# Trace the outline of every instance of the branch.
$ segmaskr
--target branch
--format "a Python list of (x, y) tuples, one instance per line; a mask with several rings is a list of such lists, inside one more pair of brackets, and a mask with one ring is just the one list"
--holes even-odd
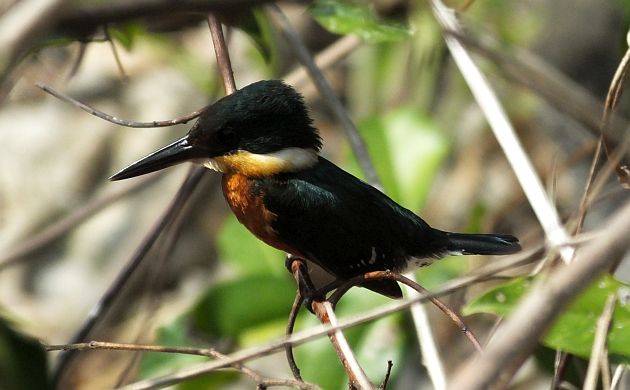
[(34, 85), (53, 96), (61, 100), (71, 104), (99, 118), (118, 125), (134, 128), (150, 128), (171, 126), (186, 123), (200, 115), (207, 107), (207, 106), (175, 119), (159, 121), (141, 122), (127, 120), (121, 119), (115, 116), (111, 115), (92, 107), (58, 91), (42, 83), (37, 83)]
[[(151, 352), (194, 355), (210, 357), (221, 359), (226, 359), (225, 355), (213, 349), (207, 349), (187, 347), (178, 347), (154, 345), (145, 345), (96, 341), (91, 341), (86, 343), (67, 344), (59, 345), (44, 345), (45, 351), (64, 351), (75, 350), (79, 351), (96, 349), (105, 350), (131, 351), (142, 352)], [(318, 387), (301, 381), (290, 379), (276, 379), (266, 378), (254, 370), (238, 363), (229, 366), (248, 376), (260, 386), (264, 387), (277, 386), (289, 386), (296, 387), (300, 389), (311, 390), (317, 389)]]
[[(602, 361), (608, 358), (606, 352), (607, 339), (610, 329), (610, 325), (612, 320), (612, 316), (615, 308), (616, 296), (612, 293), (607, 300), (603, 311), (597, 323), (594, 341), (592, 347), (591, 355), (583, 387), (584, 390), (595, 390), (597, 387), (597, 377)], [(602, 387), (605, 389), (610, 388), (610, 381), (607, 386)]]
[(192, 378), (200, 376), (218, 369), (227, 367), (235, 363), (243, 362), (284, 350), (289, 345), (296, 346), (317, 339), (333, 331), (345, 329), (407, 309), (411, 306), (420, 302), (427, 302), (430, 298), (448, 294), (481, 280), (485, 280), (499, 272), (528, 264), (537, 259), (542, 251), (542, 247), (537, 250), (515, 256), (511, 256), (486, 266), (478, 274), (456, 279), (447, 283), (441, 288), (429, 295), (422, 295), (413, 299), (403, 299), (372, 310), (339, 322), (338, 326), (322, 325), (301, 331), (292, 335), (263, 345), (240, 350), (230, 355), (222, 361), (203, 363), (185, 368), (176, 373), (155, 378), (139, 381), (123, 387), (124, 390), (135, 390), (159, 388), (179, 383)]
[(575, 297), (613, 263), (630, 249), (630, 241), (627, 236), (630, 229), (630, 201), (625, 206), (616, 212), (616, 216), (608, 223), (600, 239), (596, 240), (579, 251), (573, 263), (556, 268), (547, 278), (536, 283), (513, 312), (497, 331), (494, 337), (486, 347), (484, 353), (469, 362), (458, 371), (449, 387), (453, 389), (485, 389), (500, 383), (504, 384), (508, 382), (516, 370), (526, 359), (554, 320)]
[[(558, 249), (565, 264), (571, 262), (575, 249), (567, 245), (569, 236), (560, 221), (557, 211), (548, 196), (540, 179), (536, 173), (496, 95), (486, 79), (463, 46), (453, 35), (447, 34), (444, 38), (452, 56), (492, 129), (507, 158), (546, 235), (547, 240), (552, 247)], [(431, 0), (432, 9), (437, 20), (445, 31), (462, 32), (452, 10), (448, 8), (439, 0)]]

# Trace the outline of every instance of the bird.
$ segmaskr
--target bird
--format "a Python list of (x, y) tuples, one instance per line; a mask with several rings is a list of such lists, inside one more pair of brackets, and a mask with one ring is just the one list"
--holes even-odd
[[(428, 265), (447, 255), (504, 255), (518, 252), (521, 248), (518, 238), (505, 234), (468, 234), (443, 231), (432, 227), (415, 213), (400, 205), (378, 189), (357, 178), (321, 156), (322, 140), (301, 94), (281, 80), (261, 80), (246, 86), (218, 100), (204, 110), (185, 136), (135, 162), (112, 176), (110, 180), (122, 180), (153, 172), (184, 162), (200, 164), (222, 174), (222, 188), (225, 199), (239, 222), (261, 241), (292, 256), (314, 262), (341, 282), (370, 271), (388, 271), (401, 273), (414, 268)], [(403, 297), (400, 288), (394, 280), (367, 280), (361, 286), (391, 298)]]

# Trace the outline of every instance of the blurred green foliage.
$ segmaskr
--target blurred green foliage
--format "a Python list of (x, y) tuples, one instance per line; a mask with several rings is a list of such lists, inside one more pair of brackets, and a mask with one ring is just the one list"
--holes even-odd
[(52, 385), (49, 381), (47, 370), (47, 354), (39, 341), (15, 330), (13, 325), (8, 322), (5, 318), (0, 317), (0, 388), (5, 389), (42, 389), (40, 390), (52, 389)]
[[(557, 319), (542, 341), (547, 346), (587, 358), (590, 356), (598, 320), (603, 312), (606, 301), (609, 295), (614, 295), (617, 299), (607, 341), (608, 350), (618, 361), (626, 364), (630, 363), (630, 304), (629, 300), (630, 292), (630, 286), (619, 281), (608, 275), (604, 275), (597, 280), (587, 289), (580, 294), (577, 298)], [(536, 285), (534, 278), (519, 278), (500, 285), (469, 302), (462, 312), (467, 315), (478, 313), (489, 313), (501, 316), (508, 315), (528, 290)]]

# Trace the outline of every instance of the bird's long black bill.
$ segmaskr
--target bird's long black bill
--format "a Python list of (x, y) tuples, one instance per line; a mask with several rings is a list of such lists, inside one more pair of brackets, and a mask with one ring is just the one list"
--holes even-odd
[(206, 157), (205, 151), (201, 148), (197, 146), (191, 145), (186, 136), (162, 148), (139, 160), (110, 177), (112, 181), (127, 179), (153, 172), (181, 163)]

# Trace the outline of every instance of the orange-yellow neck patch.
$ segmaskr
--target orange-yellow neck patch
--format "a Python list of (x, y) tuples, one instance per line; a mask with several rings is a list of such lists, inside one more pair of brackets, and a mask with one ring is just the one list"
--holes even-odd
[(215, 157), (203, 163), (203, 165), (211, 169), (224, 173), (238, 173), (247, 176), (270, 176), (278, 173), (299, 171), (311, 167), (317, 162), (318, 156), (316, 151), (311, 149), (295, 148), (287, 148), (274, 153), (264, 154), (258, 154), (241, 150), (227, 155)]

